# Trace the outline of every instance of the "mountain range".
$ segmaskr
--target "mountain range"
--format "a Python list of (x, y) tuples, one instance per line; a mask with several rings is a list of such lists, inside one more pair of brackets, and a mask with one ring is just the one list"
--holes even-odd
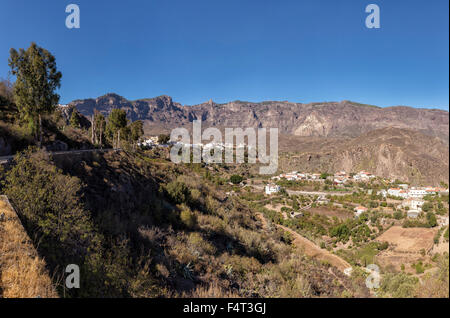
[(95, 109), (106, 115), (114, 108), (124, 109), (131, 120), (143, 120), (148, 128), (162, 126), (167, 130), (188, 124), (194, 120), (202, 120), (203, 125), (221, 127), (279, 127), (280, 133), (298, 136), (349, 137), (356, 137), (371, 130), (388, 127), (414, 129), (427, 135), (439, 137), (444, 140), (448, 140), (449, 134), (449, 117), (447, 111), (439, 110), (420, 109), (402, 106), (384, 108), (347, 101), (337, 102), (311, 103), (307, 104), (286, 102), (270, 101), (258, 103), (236, 101), (223, 104), (217, 104), (212, 101), (192, 106), (184, 106), (173, 101), (171, 97), (167, 96), (130, 101), (116, 94), (108, 94), (95, 99), (75, 100), (69, 104), (75, 106), (83, 115), (90, 116)]
[(443, 110), (414, 108), (405, 106), (381, 107), (348, 101), (311, 103), (306, 104), (283, 101), (269, 101), (257, 103), (237, 101), (221, 104), (211, 101), (191, 106), (184, 106), (165, 95), (157, 97), (131, 101), (116, 94), (108, 94), (94, 99), (75, 100), (68, 105), (76, 107), (80, 113), (86, 116), (92, 115), (95, 109), (106, 115), (114, 108), (124, 109), (131, 120), (143, 120), (146, 134), (168, 133), (172, 129), (178, 127), (189, 128), (193, 120), (202, 120), (202, 127), (266, 127), (278, 127), (280, 134), (280, 151), (297, 152), (296, 159), (284, 163), (288, 168), (320, 169), (324, 170), (343, 169), (350, 171), (357, 169), (369, 169), (383, 176), (402, 178), (407, 181), (420, 183), (437, 184), (441, 181), (448, 182), (449, 172), (449, 113)]

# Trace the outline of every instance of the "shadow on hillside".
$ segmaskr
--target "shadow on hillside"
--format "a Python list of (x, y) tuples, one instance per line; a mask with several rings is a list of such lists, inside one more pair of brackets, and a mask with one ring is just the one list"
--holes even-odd
[(34, 144), (33, 138), (21, 132), (19, 126), (11, 124), (4, 124), (0, 122), (0, 135), (5, 143), (5, 147), (8, 148), (7, 153), (0, 153), (0, 156), (5, 156), (14, 154), (25, 149), (29, 146)]
[[(83, 199), (85, 206), (91, 213), (103, 235), (110, 237), (128, 237), (130, 249), (134, 261), (143, 255), (152, 255), (153, 261), (169, 264), (171, 269), (178, 273), (167, 278), (161, 278), (166, 286), (170, 286), (179, 292), (189, 292), (196, 288), (198, 284), (202, 283), (195, 272), (190, 274), (187, 264), (182, 264), (177, 260), (167, 254), (164, 240), (158, 241), (152, 241), (143, 237), (140, 233), (140, 229), (156, 227), (167, 235), (176, 235), (172, 232), (172, 227), (177, 231), (186, 231), (178, 219), (176, 208), (168, 203), (163, 203), (168, 199), (158, 192), (161, 181), (144, 168), (131, 165), (127, 160), (127, 155), (114, 155), (107, 160), (102, 156), (94, 154), (84, 154), (69, 158), (55, 158), (55, 163), (65, 173), (79, 178), (85, 186), (83, 190)], [(201, 229), (196, 229), (192, 232), (201, 233), (205, 240), (215, 247), (215, 257), (225, 253), (238, 256), (253, 257), (263, 264), (274, 260), (272, 255), (264, 253), (256, 248), (250, 248), (244, 245), (236, 239), (225, 233)], [(205, 214), (207, 209), (204, 205), (195, 208)]]

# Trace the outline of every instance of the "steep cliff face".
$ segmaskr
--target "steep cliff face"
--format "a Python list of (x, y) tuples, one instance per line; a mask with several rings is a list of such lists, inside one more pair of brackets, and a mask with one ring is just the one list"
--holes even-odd
[(449, 120), (448, 111), (420, 109), (400, 106), (396, 107), (382, 108), (354, 103), (349, 101), (307, 104), (284, 102), (270, 102), (254, 103), (238, 101), (222, 104), (217, 104), (211, 101), (193, 106), (182, 106), (167, 96), (131, 101), (113, 93), (94, 99), (78, 100), (71, 103), (84, 115), (91, 115), (95, 109), (107, 115), (114, 108), (121, 108), (125, 110), (131, 120), (143, 120), (150, 126), (162, 127), (168, 130), (177, 127), (187, 125), (194, 120), (202, 120), (204, 126), (234, 127), (278, 127), (281, 133), (302, 136), (343, 137), (355, 137), (373, 130), (389, 127), (402, 128), (408, 129), (413, 128), (427, 135), (439, 137), (444, 140), (448, 140), (449, 134)]

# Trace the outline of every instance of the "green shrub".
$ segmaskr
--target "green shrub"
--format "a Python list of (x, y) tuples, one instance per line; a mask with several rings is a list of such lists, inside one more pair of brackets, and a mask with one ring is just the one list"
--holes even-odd
[(180, 214), (180, 218), (182, 222), (186, 227), (190, 228), (194, 228), (197, 224), (197, 218), (195, 214), (186, 206), (182, 209), (182, 210)]
[(202, 194), (200, 190), (196, 189), (191, 189), (190, 192), (190, 196), (193, 201), (197, 201), (201, 198)]
[(422, 262), (418, 262), (418, 263), (414, 265), (414, 267), (416, 271), (417, 274), (421, 274), (424, 273), (424, 269), (425, 270), (423, 265)]
[(161, 144), (167, 144), (170, 140), (170, 136), (166, 134), (162, 134), (158, 136), (158, 143)]
[(404, 273), (397, 273), (399, 274), (391, 273), (386, 273), (382, 278), (380, 285), (380, 294), (396, 298), (410, 298), (415, 296), (416, 287), (418, 283), (418, 278), (410, 276)]
[(291, 233), (287, 231), (283, 231), (282, 239), (285, 243), (289, 245), (292, 244), (293, 238)]
[(230, 182), (234, 184), (238, 184), (242, 182), (244, 178), (240, 175), (232, 175), (230, 178)]
[(54, 262), (71, 257), (83, 258), (94, 244), (96, 235), (92, 222), (80, 199), (81, 183), (78, 178), (65, 175), (50, 163), (47, 153), (41, 152), (33, 153), (30, 149), (15, 156), (15, 165), (6, 174), (4, 185), (4, 192), (18, 208), (18, 212), (23, 217), (26, 228), (32, 232), (37, 232), (42, 239), (40, 247), (48, 252), (47, 258)]
[(428, 212), (427, 215), (427, 220), (430, 227), (434, 227), (437, 226), (437, 220), (435, 214), (431, 212)]
[(393, 215), (394, 219), (395, 219), (399, 220), (403, 218), (404, 216), (403, 212), (399, 211), (395, 211)]
[(190, 192), (188, 187), (182, 182), (176, 181), (172, 181), (166, 185), (165, 189), (169, 197), (174, 203), (178, 204), (187, 203), (189, 200), (190, 196)]

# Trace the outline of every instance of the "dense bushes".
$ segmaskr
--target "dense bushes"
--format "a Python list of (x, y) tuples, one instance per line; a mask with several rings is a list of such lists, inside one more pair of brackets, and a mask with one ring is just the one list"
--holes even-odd
[(165, 187), (165, 189), (169, 197), (174, 203), (179, 204), (183, 203), (188, 202), (190, 196), (190, 192), (189, 189), (184, 183), (176, 181), (173, 181), (168, 183)]
[(418, 282), (418, 278), (408, 275), (404, 273), (386, 273), (381, 280), (380, 287), (379, 291), (382, 296), (388, 296), (396, 298), (403, 298), (414, 297), (417, 287)]
[(404, 228), (415, 227), (420, 227), (429, 228), (438, 226), (437, 221), (435, 214), (432, 212), (427, 212), (425, 220), (417, 219), (407, 219), (403, 222), (403, 226)]
[(102, 233), (89, 211), (85, 209), (83, 199), (83, 186), (77, 177), (66, 175), (53, 164), (46, 153), (27, 151), (16, 156), (14, 164), (10, 170), (6, 172), (3, 182), (3, 190), (16, 207), (19, 214), (30, 237), (34, 240), (40, 254), (44, 256), (55, 280), (60, 281), (64, 268), (69, 264), (76, 264), (80, 266), (82, 288), (63, 291), (63, 285), (57, 285), (61, 293), (67, 297), (127, 297), (131, 295), (158, 295), (153, 279), (148, 272), (148, 259), (142, 258), (137, 254), (134, 258), (130, 248), (130, 241), (124, 237), (113, 237), (107, 232)]
[(341, 224), (331, 229), (330, 234), (332, 237), (336, 237), (339, 241), (344, 241), (344, 242), (348, 241), (348, 240), (350, 236), (350, 231), (347, 225), (345, 224)]
[(43, 152), (33, 153), (29, 150), (15, 157), (15, 165), (6, 174), (4, 185), (4, 191), (16, 206), (28, 230), (33, 233), (42, 240), (40, 247), (46, 250), (51, 261), (58, 262), (68, 258), (78, 260), (82, 259), (90, 250), (98, 248), (98, 237), (93, 224), (79, 199), (81, 187), (80, 180), (75, 177), (64, 175), (54, 166), (49, 163), (47, 155)]

